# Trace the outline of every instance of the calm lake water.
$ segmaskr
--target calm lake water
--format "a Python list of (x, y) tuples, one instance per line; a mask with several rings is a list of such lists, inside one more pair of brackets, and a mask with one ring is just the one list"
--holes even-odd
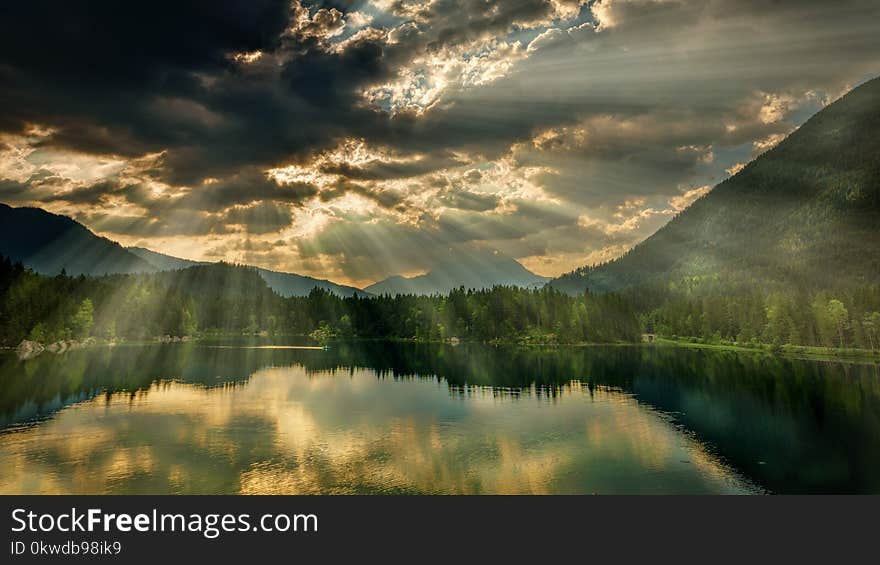
[(328, 351), (263, 347), (266, 342), (172, 344), (89, 349), (19, 361), (11, 352), (0, 353), (0, 493), (880, 493), (880, 370), (877, 365), (798, 360), (762, 355), (649, 346), (530, 349), (361, 342), (334, 344)]

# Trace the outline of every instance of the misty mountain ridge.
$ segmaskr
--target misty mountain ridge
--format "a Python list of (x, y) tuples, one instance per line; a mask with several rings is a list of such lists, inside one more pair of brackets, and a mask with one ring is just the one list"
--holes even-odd
[(0, 254), (20, 262), (40, 274), (57, 275), (63, 270), (70, 275), (86, 275), (97, 276), (109, 274), (123, 274), (152, 272), (156, 270), (152, 264), (133, 254), (117, 243), (106, 238), (98, 236), (76, 221), (66, 216), (53, 214), (39, 208), (25, 207), (15, 208), (0, 203)]
[[(343, 297), (356, 296), (368, 296), (365, 292), (354, 287), (334, 283), (330, 281), (297, 274), (275, 271), (259, 267), (249, 266), (259, 274), (272, 290), (285, 297), (296, 296), (306, 296), (314, 288), (319, 288)], [(210, 265), (210, 262), (187, 260), (164, 254), (140, 247), (128, 247), (129, 251), (150, 263), (159, 270), (178, 270), (198, 266)]]
[[(117, 274), (143, 274), (205, 266), (211, 263), (182, 259), (139, 247), (125, 248), (118, 243), (97, 235), (72, 218), (31, 207), (13, 207), (0, 203), (0, 254), (22, 264), (40, 274), (57, 275), (63, 271), (70, 275), (99, 276)], [(344, 297), (357, 295), (366, 296), (364, 292), (356, 288), (297, 274), (280, 272), (253, 266), (270, 288), (282, 296), (306, 296), (314, 288), (320, 288)]]
[(400, 295), (407, 294), (420, 295), (443, 294), (460, 287), (477, 290), (491, 288), (495, 286), (513, 286), (527, 288), (540, 288), (551, 278), (537, 275), (531, 272), (514, 259), (498, 252), (483, 249), (454, 251), (438, 260), (428, 273), (412, 277), (396, 275), (385, 279), (365, 288), (367, 292), (377, 295)]
[[(0, 203), (0, 253), (42, 274), (55, 275), (63, 271), (70, 275), (99, 276), (113, 274), (155, 273), (210, 265), (213, 263), (179, 258), (141, 247), (124, 247), (111, 240), (97, 235), (74, 219), (37, 208), (15, 208)], [(456, 288), (484, 289), (499, 285), (537, 288), (550, 279), (533, 274), (515, 260), (494, 251), (469, 249), (452, 252), (439, 260), (429, 273), (414, 277), (393, 276), (363, 290), (321, 279), (252, 266), (266, 282), (270, 288), (282, 296), (305, 296), (315, 287), (344, 297), (377, 294), (425, 294), (446, 293)]]

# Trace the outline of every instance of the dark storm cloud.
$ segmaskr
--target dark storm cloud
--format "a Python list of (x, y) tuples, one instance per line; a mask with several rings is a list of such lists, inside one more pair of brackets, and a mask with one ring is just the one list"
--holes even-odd
[(146, 238), (215, 235), (222, 235), (232, 233), (220, 216), (214, 214), (189, 212), (185, 213), (174, 212), (157, 218), (149, 217), (124, 215), (101, 212), (83, 212), (73, 215), (77, 220), (96, 231)]
[(7, 79), (2, 90), (3, 115), (0, 125), (6, 129), (21, 129), (25, 122), (58, 124), (65, 143), (88, 150), (107, 151), (117, 144), (113, 153), (142, 152), (145, 147), (161, 148), (177, 141), (188, 132), (169, 130), (150, 121), (149, 105), (159, 96), (192, 99), (200, 94), (201, 87), (195, 73), (217, 73), (226, 63), (227, 52), (274, 48), (289, 18), (289, 3), (285, 0), (258, 0), (243, 2), (233, 0), (182, 2), (163, 0), (138, 5), (110, 0), (68, 2), (36, 0), (25, 2), (6, 2), (0, 10), (0, 58)]
[[(170, 181), (190, 184), (209, 176), (227, 176), (243, 166), (268, 165), (292, 155), (309, 153), (322, 143), (388, 117), (375, 110), (350, 108), (353, 87), (371, 75), (369, 60), (381, 58), (381, 49), (367, 40), (338, 55), (323, 54), (320, 48), (307, 46), (282, 69), (240, 69), (229, 59), (232, 53), (262, 50), (270, 54), (303, 46), (282, 35), (292, 16), (288, 0), (227, 1), (221, 2), (154, 2), (139, 8), (121, 2), (39, 2), (6, 3), (0, 11), (0, 64), (5, 80), (0, 95), (0, 129), (22, 131), (30, 122), (52, 127), (57, 131), (43, 143), (97, 153), (137, 156), (152, 151), (167, 151), (162, 174)], [(323, 98), (329, 92), (330, 112)]]
[[(728, 169), (770, 146), (836, 95), (880, 72), (880, 2), (864, 0), (598, 0), (583, 6), (576, 0), (525, 0), (349, 1), (231, 0), (134, 4), (104, 0), (72, 1), (5, 2), (0, 9), (0, 200), (75, 209), (95, 229), (136, 236), (268, 233), (290, 226), (299, 213), (323, 215), (297, 246), (302, 260), (327, 256), (353, 273), (381, 276), (421, 266), (446, 246), (489, 241), (515, 256), (591, 253), (605, 247), (622, 248), (649, 234), (668, 214), (672, 200), (713, 183)], [(57, 160), (81, 153), (126, 157), (124, 171), (100, 175), (101, 167), (89, 163), (50, 168), (53, 150)], [(301, 181), (281, 184), (265, 173), (266, 169), (298, 165), (310, 174), (291, 174)], [(374, 17), (372, 25), (343, 26), (354, 11)], [(363, 140), (360, 159), (346, 153), (350, 140)], [(344, 211), (336, 199), (349, 194), (348, 205), (369, 210)], [(317, 211), (302, 207), (316, 199)], [(531, 208), (521, 194), (537, 199)]]
[(345, 51), (332, 53), (316, 47), (309, 48), (291, 60), (284, 68), (281, 74), (281, 80), (291, 93), (300, 97), (317, 108), (341, 109), (353, 104), (359, 86), (373, 83), (391, 78), (395, 69), (388, 65), (386, 58), (384, 40), (378, 36), (368, 37), (351, 41)]
[(40, 199), (43, 202), (66, 202), (72, 204), (81, 204), (94, 205), (104, 203), (110, 197), (114, 195), (120, 195), (124, 193), (128, 187), (116, 181), (109, 180), (99, 182), (80, 188), (76, 188), (54, 193)]
[(292, 219), (290, 208), (269, 202), (262, 202), (251, 206), (243, 207), (237, 206), (230, 209), (225, 215), (225, 223), (244, 225), (249, 233), (258, 234), (273, 233), (291, 225)]
[(500, 200), (499, 196), (494, 194), (476, 193), (464, 190), (450, 190), (442, 193), (438, 196), (438, 201), (443, 205), (450, 208), (461, 210), (466, 210), (484, 212), (492, 210), (498, 207)]
[[(135, 156), (151, 151), (167, 151), (162, 173), (171, 183), (194, 184), (206, 177), (226, 177), (247, 166), (268, 167), (290, 158), (301, 159), (341, 138), (355, 136), (426, 151), (462, 146), (491, 157), (500, 154), (513, 141), (526, 139), (537, 129), (595, 111), (631, 114), (655, 107), (659, 98), (674, 103), (686, 71), (686, 102), (718, 107), (730, 101), (729, 91), (789, 86), (777, 71), (795, 66), (802, 83), (821, 66), (823, 75), (841, 75), (879, 42), (864, 33), (873, 11), (869, 2), (826, 2), (602, 1), (593, 9), (607, 18), (607, 29), (598, 34), (589, 28), (552, 35), (572, 46), (584, 46), (594, 51), (553, 53), (551, 40), (519, 70), (496, 84), (455, 97), (455, 104), (417, 119), (405, 113), (393, 117), (363, 103), (359, 96), (363, 88), (391, 79), (417, 55), (485, 38), (502, 37), (513, 28), (551, 22), (559, 6), (575, 7), (576, 2), (444, 0), (427, 4), (399, 1), (390, 10), (413, 24), (396, 29), (393, 42), (380, 32), (349, 40), (344, 49), (328, 50), (321, 37), (345, 12), (365, 6), (363, 2), (322, 2), (314, 4), (313, 19), (293, 33), (284, 33), (293, 16), (289, 1), (153, 2), (135, 11), (130, 4), (106, 1), (62, 2), (38, 1), (5, 4), (0, 15), (0, 55), (5, 83), (0, 95), (2, 128), (19, 131), (27, 123), (41, 123), (58, 129), (46, 142), (92, 152)], [(690, 26), (732, 20), (732, 32), (761, 33), (769, 52), (759, 43), (730, 48), (731, 33), (718, 33), (716, 47), (706, 47), (684, 67), (662, 49), (685, 39)], [(237, 65), (228, 58), (231, 52), (267, 52), (266, 64)], [(628, 58), (617, 49), (650, 46), (660, 64), (651, 71), (652, 60)], [(815, 47), (788, 40), (799, 29), (802, 36), (849, 38)], [(717, 79), (725, 72), (742, 80), (712, 88), (691, 88), (695, 80)], [(758, 55), (776, 63), (765, 72), (748, 62)], [(845, 54), (848, 64), (829, 66), (830, 60)], [(365, 180), (366, 171), (339, 171)], [(390, 169), (371, 178), (389, 178), (397, 172)], [(607, 43), (607, 52), (594, 50)]]
[[(106, 213), (87, 212), (80, 217), (90, 222), (98, 229), (115, 234), (134, 236), (190, 235), (230, 233), (229, 225), (241, 225), (248, 233), (261, 234), (277, 231), (290, 225), (292, 221), (290, 207), (315, 194), (317, 190), (312, 186), (300, 183), (278, 184), (263, 173), (251, 170), (209, 184), (181, 195), (156, 195), (143, 183), (122, 181), (114, 179), (74, 187), (66, 186), (61, 190), (52, 192), (37, 198), (42, 203), (63, 203), (95, 209), (126, 203), (147, 210), (145, 216), (117, 215)], [(0, 181), (0, 196), (6, 201), (25, 201), (22, 195), (31, 190), (29, 201), (33, 199), (33, 177), (27, 184), (14, 181)]]
[(65, 202), (73, 204), (97, 204), (106, 202), (112, 197), (120, 197), (129, 203), (150, 209), (156, 214), (166, 212), (171, 208), (187, 211), (193, 210), (214, 212), (234, 206), (247, 205), (258, 202), (282, 202), (292, 204), (297, 204), (315, 195), (318, 191), (314, 186), (303, 183), (292, 183), (280, 184), (269, 178), (262, 171), (247, 170), (223, 179), (216, 180), (180, 195), (169, 195), (155, 196), (144, 184), (112, 180), (101, 181), (88, 185), (65, 189), (40, 198), (41, 202)]
[(315, 186), (305, 183), (293, 183), (279, 184), (267, 176), (264, 172), (253, 169), (248, 169), (239, 173), (199, 187), (174, 200), (172, 205), (176, 208), (187, 210), (219, 210), (236, 205), (246, 205), (258, 202), (284, 202), (296, 205), (318, 193)]
[[(303, 9), (285, 0), (174, 2), (160, 0), (137, 9), (131, 4), (110, 1), (60, 2), (39, 0), (6, 4), (0, 11), (0, 66), (4, 79), (0, 102), (4, 108), (0, 128), (20, 132), (29, 122), (50, 126), (57, 131), (43, 143), (96, 153), (136, 156), (155, 151), (167, 151), (162, 172), (165, 179), (176, 184), (194, 184), (203, 178), (228, 176), (243, 166), (271, 166), (291, 158), (302, 158), (342, 137), (355, 136), (401, 143), (424, 138), (411, 116), (403, 114), (393, 117), (362, 102), (360, 93), (365, 87), (394, 78), (399, 69), (421, 53), (499, 33), (535, 19), (546, 19), (552, 12), (552, 3), (544, 0), (523, 0), (487, 3), (481, 0), (444, 0), (424, 9), (397, 7), (398, 12), (414, 14), (418, 24), (396, 30), (392, 43), (383, 31), (347, 39), (345, 49), (327, 50), (323, 36), (340, 21), (343, 11), (364, 3), (322, 1), (323, 12), (312, 11), (311, 20), (296, 24)], [(230, 59), (231, 53), (259, 51), (267, 53), (265, 64), (239, 65)]]
[(414, 161), (385, 161), (377, 159), (361, 165), (353, 165), (343, 162), (328, 163), (319, 168), (323, 173), (343, 176), (348, 179), (359, 181), (371, 181), (409, 178), (422, 175), (441, 169), (461, 165), (462, 161), (454, 156), (444, 153), (439, 153)]
[[(436, 134), (415, 140), (416, 145), (430, 140), (455, 146), (477, 139), (490, 156), (493, 147), (502, 152), (507, 141), (526, 138), (541, 127), (570, 123), (591, 115), (633, 116), (657, 112), (689, 111), (706, 124), (736, 112), (740, 103), (757, 91), (803, 93), (814, 88), (835, 95), (848, 85), (877, 74), (880, 39), (876, 24), (880, 17), (880, 3), (860, 1), (753, 2), (693, 0), (672, 1), (608, 0), (593, 6), (613, 24), (599, 31), (588, 25), (568, 30), (552, 30), (533, 53), (507, 76), (486, 87), (461, 93), (442, 111), (433, 112), (417, 125)], [(746, 139), (746, 131), (738, 130), (736, 135)]]
[(0, 198), (4, 203), (17, 204), (31, 199), (27, 194), (30, 187), (28, 184), (9, 179), (0, 179)]
[(161, 212), (147, 216), (90, 212), (76, 214), (77, 219), (97, 230), (125, 236), (150, 238), (163, 237), (240, 234), (244, 233), (258, 235), (276, 232), (291, 225), (292, 217), (289, 207), (268, 202), (263, 202), (250, 206), (234, 206), (215, 212), (207, 212), (196, 210), (185, 210), (170, 206)]

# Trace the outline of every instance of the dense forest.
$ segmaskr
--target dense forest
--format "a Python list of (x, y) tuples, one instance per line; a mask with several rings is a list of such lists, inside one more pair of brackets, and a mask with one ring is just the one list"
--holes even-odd
[(159, 336), (186, 336), (215, 333), (234, 334), (253, 333), (310, 335), (322, 341), (336, 337), (393, 338), (433, 341), (455, 338), (474, 341), (531, 343), (630, 342), (639, 340), (640, 329), (636, 315), (627, 302), (615, 294), (570, 296), (552, 289), (534, 290), (498, 286), (490, 290), (455, 290), (446, 295), (422, 296), (340, 297), (317, 288), (306, 297), (282, 297), (270, 289), (255, 269), (221, 263), (152, 274), (93, 277), (43, 276), (5, 258), (0, 260), (0, 342), (8, 346), (26, 339), (41, 342), (89, 338), (110, 339), (154, 339)]
[(220, 263), (152, 274), (93, 277), (47, 276), (36, 274), (19, 264), (0, 257), (0, 343), (9, 346), (26, 339), (44, 343), (93, 337), (106, 340), (225, 334), (309, 335), (321, 341), (337, 338), (395, 338), (437, 342), (456, 337), (461, 340), (527, 344), (637, 342), (642, 332), (672, 339), (687, 339), (708, 343), (799, 345), (880, 350), (880, 285), (837, 286), (835, 291), (817, 290), (808, 284), (797, 287), (767, 287), (754, 280), (719, 276), (684, 279), (677, 283), (645, 285), (616, 294), (591, 294), (569, 295), (548, 287), (537, 291), (502, 286), (487, 290), (455, 290), (446, 295), (341, 297), (317, 288), (306, 297), (282, 297), (269, 288), (255, 269)]
[(646, 285), (621, 293), (638, 312), (641, 326), (645, 332), (672, 339), (681, 338), (708, 343), (749, 345), (768, 344), (775, 346), (793, 345), (880, 350), (880, 284), (837, 285), (822, 289), (809, 285), (768, 287), (753, 280), (714, 276), (681, 280), (677, 283)]
[(880, 78), (861, 85), (814, 116), (790, 136), (703, 196), (646, 240), (621, 257), (607, 263), (578, 269), (550, 282), (550, 286), (576, 295), (586, 291), (623, 293), (639, 314), (645, 333), (717, 343), (799, 345), (847, 348), (880, 349), (880, 236), (880, 88)]

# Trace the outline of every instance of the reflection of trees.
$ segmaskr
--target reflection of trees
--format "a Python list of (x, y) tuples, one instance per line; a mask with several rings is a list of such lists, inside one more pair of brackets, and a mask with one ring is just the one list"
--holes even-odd
[(302, 365), (308, 374), (349, 373), (360, 368), (374, 370), (378, 379), (442, 379), (452, 394), (466, 397), (479, 387), (485, 392), (513, 398), (522, 395), (541, 395), (552, 399), (566, 392), (570, 382), (579, 380), (587, 391), (610, 387), (634, 395), (640, 401), (672, 414), (675, 420), (712, 446), (729, 462), (762, 485), (776, 491), (880, 492), (880, 381), (876, 366), (790, 359), (764, 355), (658, 347), (592, 347), (555, 349), (399, 343), (361, 341), (334, 344), (329, 351), (238, 349), (213, 348), (194, 343), (80, 350), (57, 356), (45, 355), (24, 363), (7, 354), (0, 365), (0, 426), (47, 415), (64, 406), (105, 392), (144, 391), (156, 380), (173, 380), (206, 386), (238, 386), (263, 367)]
[(175, 380), (203, 384), (208, 386), (245, 381), (255, 368), (253, 356), (246, 350), (239, 350), (200, 348), (191, 343), (171, 345), (100, 347), (71, 351), (61, 355), (43, 355), (29, 361), (20, 361), (13, 355), (3, 356), (0, 365), (0, 425), (6, 425), (27, 419), (46, 416), (65, 405), (104, 393), (146, 390), (154, 381)]

